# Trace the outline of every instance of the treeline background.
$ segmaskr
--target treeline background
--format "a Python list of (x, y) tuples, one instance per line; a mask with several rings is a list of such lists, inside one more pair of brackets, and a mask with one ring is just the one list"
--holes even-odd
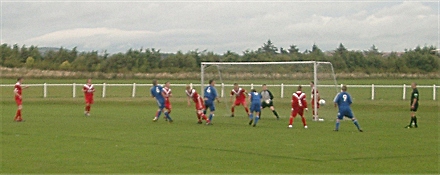
[(184, 52), (180, 51), (176, 53), (162, 53), (154, 48), (140, 49), (130, 49), (124, 53), (109, 54), (105, 52), (101, 53), (97, 51), (83, 52), (79, 52), (76, 47), (72, 49), (60, 48), (56, 50), (52, 49), (42, 52), (43, 49), (36, 46), (24, 46), (2, 44), (0, 50), (1, 59), (0, 64), (3, 67), (16, 68), (23, 68), (45, 70), (55, 70), (89, 72), (116, 73), (168, 73), (191, 72), (200, 72), (200, 62), (249, 62), (272, 61), (306, 61), (310, 60), (323, 61), (328, 61), (332, 63), (337, 73), (362, 73), (366, 74), (383, 73), (426, 74), (438, 73), (440, 69), (440, 58), (436, 47), (432, 46), (416, 46), (415, 49), (407, 49), (403, 52), (392, 52), (388, 53), (380, 52), (374, 45), (370, 48), (366, 50), (348, 50), (342, 43), (333, 50), (324, 52), (315, 44), (310, 49), (300, 52), (296, 45), (291, 45), (286, 49), (282, 47), (278, 48), (269, 40), (256, 50), (248, 50), (244, 51), (240, 54), (234, 52), (228, 51), (222, 54), (217, 54), (206, 50), (202, 51), (196, 50)]

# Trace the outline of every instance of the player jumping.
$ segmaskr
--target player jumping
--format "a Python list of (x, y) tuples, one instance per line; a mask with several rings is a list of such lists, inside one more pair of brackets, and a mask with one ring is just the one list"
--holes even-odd
[(231, 111), (231, 117), (234, 117), (234, 113), (235, 109), (236, 106), (243, 105), (244, 108), (247, 114), (249, 114), (249, 110), (246, 103), (246, 90), (242, 88), (241, 89), (237, 83), (234, 83), (234, 87), (231, 92), (230, 95), (231, 98), (230, 99), (232, 103), (232, 99), (234, 95), (236, 98), (235, 102), (232, 104)]
[(189, 106), (191, 105), (190, 101), (191, 99), (195, 102), (195, 106), (197, 114), (198, 120), (198, 124), (202, 124), (202, 119), (205, 120), (206, 120), (206, 125), (211, 125), (210, 121), (203, 112), (205, 110), (204, 101), (196, 91), (197, 90), (193, 89), (188, 85), (186, 88), (187, 99), (188, 105)]

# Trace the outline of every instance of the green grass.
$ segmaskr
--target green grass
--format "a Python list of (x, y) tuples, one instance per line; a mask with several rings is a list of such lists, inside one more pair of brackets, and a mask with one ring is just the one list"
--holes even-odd
[[(72, 87), (50, 87), (48, 98), (42, 98), (42, 88), (33, 87), (24, 91), (23, 123), (12, 122), (16, 109), (11, 87), (0, 87), (1, 91), (1, 170), (1, 174), (18, 173), (37, 173), (42, 174), (59, 173), (181, 173), (192, 174), (219, 173), (223, 174), (252, 173), (275, 174), (282, 173), (305, 174), (323, 173), (368, 174), (373, 173), (390, 174), (439, 174), (439, 101), (432, 101), (432, 89), (423, 89), (418, 115), (419, 129), (403, 129), (409, 122), (409, 100), (401, 100), (402, 89), (390, 89), (378, 90), (377, 100), (370, 100), (370, 89), (358, 88), (348, 89), (354, 98), (353, 110), (365, 132), (359, 133), (350, 121), (343, 121), (339, 132), (332, 132), (337, 111), (330, 102), (334, 95), (334, 89), (324, 89), (320, 92), (327, 100), (328, 105), (323, 106), (320, 111), (320, 116), (327, 119), (323, 122), (310, 122), (311, 112), (307, 113), (309, 129), (303, 129), (299, 118), (295, 119), (294, 129), (287, 129), (290, 94), (295, 88), (285, 89), (285, 99), (276, 98), (275, 106), (281, 117), (279, 121), (274, 119), (268, 108), (263, 111), (262, 119), (257, 127), (250, 127), (242, 107), (236, 108), (236, 117), (230, 118), (225, 102), (218, 104), (213, 126), (198, 125), (193, 107), (187, 107), (182, 87), (172, 87), (175, 96), (172, 100), (173, 110), (171, 115), (175, 121), (172, 125), (167, 123), (162, 119), (155, 123), (151, 121), (157, 108), (154, 101), (148, 97), (148, 87), (138, 87), (138, 97), (131, 98), (131, 87), (112, 87), (107, 89), (107, 98), (100, 98), (101, 89), (97, 89), (91, 117), (83, 117), (83, 97), (78, 87), (78, 98), (72, 98)], [(279, 88), (273, 88), (274, 94), (279, 95)], [(309, 94), (309, 88), (304, 90)]]

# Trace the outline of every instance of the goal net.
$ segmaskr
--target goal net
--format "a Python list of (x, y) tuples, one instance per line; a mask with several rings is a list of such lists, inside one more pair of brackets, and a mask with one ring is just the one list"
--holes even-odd
[[(306, 115), (307, 120), (312, 119), (311, 90), (310, 83), (313, 81), (318, 90), (320, 98), (331, 104), (334, 97), (339, 90), (336, 79), (333, 67), (330, 62), (306, 61), (294, 61), (290, 62), (201, 62), (201, 94), (203, 95), (204, 88), (209, 85), (209, 80), (215, 80), (217, 92), (221, 103), (216, 104), (216, 114), (219, 116), (230, 116), (232, 103), (236, 100), (233, 96), (232, 99), (230, 95), (234, 82), (249, 93), (252, 88), (261, 93), (263, 83), (274, 96), (273, 105), (281, 118), (287, 118), (290, 116), (291, 106), (290, 104), (293, 93), (297, 91), (299, 85), (302, 85), (302, 91), (306, 93), (309, 111)], [(319, 107), (314, 104), (314, 109), (321, 119), (334, 119), (336, 114), (332, 109), (324, 104)], [(235, 116), (239, 116), (248, 117), (242, 105), (235, 107)], [(274, 118), (273, 112), (267, 108), (262, 110), (262, 118)], [(313, 98), (317, 98), (317, 94), (313, 94)]]

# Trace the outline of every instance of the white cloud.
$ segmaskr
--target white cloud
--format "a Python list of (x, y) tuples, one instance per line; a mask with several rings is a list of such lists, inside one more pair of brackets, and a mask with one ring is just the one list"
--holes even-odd
[(188, 51), (196, 49), (213, 51), (217, 53), (223, 53), (229, 50), (239, 53), (245, 50), (255, 50), (270, 38), (277, 47), (287, 48), (295, 43), (301, 50), (310, 49), (315, 42), (322, 50), (333, 50), (342, 42), (348, 49), (365, 50), (374, 44), (382, 51), (398, 51), (424, 44), (437, 45), (438, 41), (438, 7), (436, 2), (329, 2), (248, 2), (244, 1), (234, 2), (228, 2), (69, 2), (13, 2), (3, 3), (2, 30), (2, 43), (60, 47), (76, 47), (85, 50), (107, 50), (111, 52), (124, 52), (129, 49), (150, 48), (160, 49), (164, 52)]

